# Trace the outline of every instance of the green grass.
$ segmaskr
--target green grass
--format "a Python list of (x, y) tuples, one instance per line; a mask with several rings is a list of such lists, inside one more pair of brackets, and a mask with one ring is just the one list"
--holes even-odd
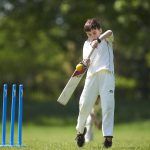
[[(75, 130), (75, 126), (58, 127), (44, 126), (27, 125), (23, 127), (23, 142), (26, 146), (20, 149), (27, 150), (81, 150), (79, 149), (88, 150), (98, 150), (103, 149), (102, 146), (103, 139), (101, 131), (99, 131), (96, 129), (94, 129), (95, 131), (94, 141), (91, 142), (87, 144), (82, 148), (77, 147), (74, 139), (75, 139), (76, 132)], [(115, 125), (113, 144), (112, 150), (150, 150), (150, 121), (144, 121), (146, 122), (141, 122), (131, 123), (125, 124)], [(0, 149), (5, 150), (10, 149), (11, 148), (2, 148)], [(12, 148), (11, 149), (12, 150), (19, 149), (17, 148)], [(7, 139), (8, 137), (10, 135), (7, 135)], [(17, 138), (16, 136), (15, 139)]]

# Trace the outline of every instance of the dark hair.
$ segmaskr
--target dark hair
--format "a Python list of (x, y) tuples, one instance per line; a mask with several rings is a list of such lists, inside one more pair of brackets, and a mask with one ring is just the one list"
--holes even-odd
[(99, 20), (95, 18), (90, 18), (92, 19), (88, 19), (85, 24), (84, 27), (84, 31), (87, 32), (91, 31), (93, 29), (100, 29), (101, 28), (100, 21)]

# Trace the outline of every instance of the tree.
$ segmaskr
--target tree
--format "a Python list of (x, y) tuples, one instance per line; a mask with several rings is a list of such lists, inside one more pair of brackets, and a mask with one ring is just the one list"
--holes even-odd
[(149, 95), (148, 92), (150, 87), (148, 82), (149, 78), (150, 59), (149, 44), (149, 35), (144, 33), (149, 33), (149, 22), (150, 8), (148, 1), (135, 0), (127, 1), (119, 0), (103, 1), (85, 1), (63, 0), (65, 1), (58, 0), (54, 1), (48, 0), (41, 1), (41, 0), (32, 1), (20, 0), (2, 0), (0, 7), (0, 63), (1, 77), (0, 75), (1, 82), (22, 82), (28, 90), (28, 97), (36, 99), (46, 100), (47, 99), (56, 99), (63, 88), (75, 67), (76, 63), (82, 59), (82, 45), (86, 37), (83, 31), (83, 24), (87, 18), (96, 17), (100, 17), (102, 21), (103, 29), (112, 29), (116, 38), (115, 43), (115, 59), (117, 78), (117, 84), (118, 96), (121, 97), (124, 93), (125, 99), (149, 99)]

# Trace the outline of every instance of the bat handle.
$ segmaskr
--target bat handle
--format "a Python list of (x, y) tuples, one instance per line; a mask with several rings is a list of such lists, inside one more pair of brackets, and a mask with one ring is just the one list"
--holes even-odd
[(91, 59), (90, 58), (93, 53), (95, 48), (92, 48), (91, 52), (90, 53), (87, 58), (87, 59)]

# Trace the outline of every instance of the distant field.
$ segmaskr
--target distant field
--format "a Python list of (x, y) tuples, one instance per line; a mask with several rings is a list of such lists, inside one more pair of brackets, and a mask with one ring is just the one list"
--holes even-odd
[[(76, 134), (74, 126), (58, 127), (37, 126), (33, 125), (23, 126), (23, 141), (26, 146), (20, 149), (29, 150), (78, 150), (79, 148), (77, 147), (74, 139)], [(146, 122), (133, 123), (117, 125), (115, 127), (114, 141), (113, 146), (111, 149), (116, 150), (150, 150), (150, 121), (144, 121)], [(96, 150), (103, 149), (102, 144), (103, 140), (101, 132), (96, 129), (95, 130), (95, 137), (94, 141), (84, 146), (83, 150)], [(14, 150), (19, 148), (11, 148), (11, 150)], [(6, 150), (10, 148), (0, 148)]]

